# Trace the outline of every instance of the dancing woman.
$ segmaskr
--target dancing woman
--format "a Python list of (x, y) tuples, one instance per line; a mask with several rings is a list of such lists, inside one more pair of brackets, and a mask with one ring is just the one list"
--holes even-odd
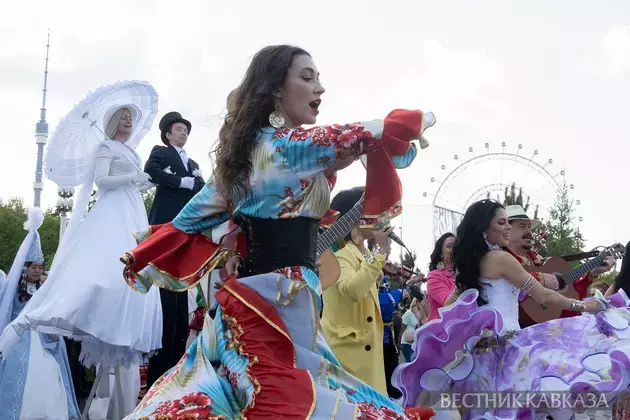
[[(118, 406), (129, 413), (137, 404), (137, 396), (140, 388), (138, 367), (144, 354), (153, 352), (161, 347), (162, 326), (161, 309), (158, 290), (152, 290), (147, 296), (133, 292), (124, 283), (120, 255), (136, 244), (133, 234), (148, 227), (147, 215), (140, 191), (151, 187), (147, 175), (142, 171), (140, 157), (126, 142), (136, 145), (139, 141), (135, 134), (141, 118), (139, 109), (132, 104), (110, 108), (104, 117), (105, 140), (95, 149), (91, 174), (82, 186), (82, 195), (91, 192), (93, 183), (98, 187), (96, 202), (83, 219), (84, 209), (81, 204), (76, 208), (51, 268), (48, 279), (22, 312), (5, 330), (0, 340), (0, 350), (4, 353), (15, 339), (30, 329), (52, 334), (65, 336), (81, 342), (80, 360), (86, 367), (95, 366), (114, 367), (120, 365), (124, 400)], [(79, 201), (87, 205), (83, 195)]]
[[(400, 185), (391, 156), (415, 155), (416, 149), (409, 142), (420, 137), (424, 129), (435, 121), (431, 115), (416, 111), (395, 110), (385, 120), (303, 129), (301, 124), (315, 124), (324, 91), (317, 68), (310, 55), (300, 48), (283, 45), (263, 48), (254, 57), (236, 94), (231, 114), (221, 129), (214, 177), (171, 223), (153, 228), (138, 247), (126, 255), (128, 283), (144, 293), (153, 285), (182, 291), (194, 286), (205, 273), (232, 253), (209, 239), (214, 228), (233, 218), (240, 223), (246, 234), (245, 278), (229, 280), (216, 294), (218, 306), (214, 320), (207, 317), (202, 333), (179, 363), (155, 384), (130, 418), (175, 418), (188, 414), (205, 418), (296, 419), (351, 418), (373, 416), (390, 419), (406, 419), (402, 408), (343, 370), (320, 333), (321, 286), (314, 271), (315, 265), (318, 221), (329, 209), (330, 189), (325, 172), (330, 167), (341, 168), (369, 151), (366, 199), (365, 226), (372, 227), (400, 213)], [(380, 172), (374, 173), (374, 164), (379, 166)]]
[[(0, 419), (28, 419), (41, 418), (61, 420), (79, 418), (79, 411), (76, 399), (64, 340), (57, 336), (31, 331), (21, 336), (19, 341), (6, 355), (0, 365)], [(43, 221), (44, 216), (39, 208), (30, 209), (25, 227), (29, 232), (18, 251), (6, 281), (0, 283), (0, 329), (4, 329), (9, 322), (16, 318), (21, 311), (38, 291), (43, 283), (44, 258), (41, 248), (40, 236), (37, 230)]]
[[(566, 298), (555, 291), (544, 287), (531, 275), (504, 249), (509, 244), (510, 226), (505, 208), (497, 202), (485, 200), (472, 204), (457, 229), (457, 237), (452, 251), (457, 288), (440, 311), (440, 318), (430, 322), (416, 331), (415, 357), (411, 363), (400, 366), (394, 375), (394, 382), (403, 392), (406, 407), (425, 402), (423, 391), (457, 392), (548, 391), (578, 393), (591, 390), (597, 394), (605, 394), (610, 402), (615, 392), (626, 390), (630, 384), (630, 329), (628, 325), (628, 298), (625, 285), (607, 300), (591, 299), (583, 301)], [(518, 298), (521, 290), (543, 305), (581, 312), (582, 316), (554, 320), (521, 329), (518, 322)], [(465, 419), (482, 414), (484, 419), (515, 419), (530, 413), (531, 408), (520, 408), (465, 408)], [(570, 407), (559, 409), (547, 406), (543, 400), (538, 400), (538, 414), (567, 419), (573, 413)], [(554, 275), (545, 284), (557, 283)]]

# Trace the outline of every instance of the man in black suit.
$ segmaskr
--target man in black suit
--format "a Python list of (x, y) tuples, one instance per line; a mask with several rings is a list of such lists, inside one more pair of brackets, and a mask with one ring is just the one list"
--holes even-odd
[[(187, 156), (183, 148), (187, 141), (191, 128), (191, 123), (183, 118), (179, 112), (169, 112), (160, 121), (161, 140), (166, 146), (154, 146), (143, 170), (150, 176), (153, 183), (157, 185), (157, 191), (148, 218), (150, 226), (171, 222), (196, 193), (202, 189), (205, 183), (199, 171), (199, 165)], [(188, 300), (187, 293), (175, 292), (160, 288), (160, 292), (163, 314), (163, 325), (162, 348), (157, 355), (150, 359), (147, 380), (147, 387), (151, 386), (159, 377), (176, 364), (186, 351), (186, 343), (188, 335)]]
[(183, 118), (178, 112), (170, 112), (163, 117), (159, 124), (162, 142), (167, 146), (155, 146), (151, 152), (150, 156), (145, 165), (145, 172), (150, 175), (152, 182), (158, 185), (154, 201), (149, 214), (149, 224), (156, 225), (171, 222), (195, 194), (201, 190), (205, 183), (199, 172), (199, 165), (193, 160), (188, 158), (184, 149), (191, 129), (191, 123)]

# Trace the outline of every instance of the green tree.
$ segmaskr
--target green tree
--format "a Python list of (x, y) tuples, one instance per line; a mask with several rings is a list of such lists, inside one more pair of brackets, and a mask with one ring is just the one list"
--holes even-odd
[[(8, 273), (10, 269), (18, 249), (26, 236), (27, 232), (24, 228), (28, 211), (22, 198), (9, 198), (6, 202), (0, 199), (0, 269)], [(59, 218), (51, 209), (44, 211), (44, 220), (39, 230), (41, 241), (42, 249), (46, 262), (46, 267), (49, 268), (53, 258), (58, 243), (59, 235)]]
[(60, 216), (51, 209), (49, 209), (44, 212), (44, 220), (39, 230), (41, 240), (42, 250), (45, 260), (46, 269), (49, 269), (54, 257), (59, 242), (60, 224)]
[(152, 205), (155, 197), (156, 189), (157, 188), (152, 188), (150, 189), (145, 191), (141, 193), (147, 215), (149, 214)]
[(14, 198), (9, 198), (6, 202), (0, 199), (0, 268), (8, 274), (14, 258), (21, 243), (26, 235), (26, 232), (23, 227), (27, 217), (27, 211), (22, 199)]
[(582, 234), (578, 228), (574, 226), (573, 219), (573, 200), (570, 199), (568, 186), (564, 183), (558, 192), (551, 210), (549, 220), (545, 221), (542, 228), (546, 237), (546, 249), (542, 251), (544, 256), (561, 256), (579, 252), (583, 249), (585, 240)]

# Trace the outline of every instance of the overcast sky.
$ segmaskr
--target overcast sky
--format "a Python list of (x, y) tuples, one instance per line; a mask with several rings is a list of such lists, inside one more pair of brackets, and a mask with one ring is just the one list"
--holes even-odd
[[(0, 138), (0, 199), (19, 195), (32, 205), (36, 149), (33, 132), (39, 115), (47, 28), (51, 30), (48, 118), (51, 133), (59, 120), (92, 89), (124, 78), (150, 81), (160, 94), (160, 112), (152, 130), (137, 149), (145, 161), (152, 146), (160, 142), (156, 124), (165, 112), (176, 110), (192, 121), (193, 127), (187, 150), (207, 174), (210, 169), (207, 153), (217, 136), (219, 116), (224, 111), (226, 94), (238, 84), (252, 55), (265, 44), (296, 43), (311, 52), (320, 70), (325, 92), (318, 123), (349, 122), (383, 117), (394, 107), (433, 111), (439, 123), (425, 134), (431, 143), (411, 168), (400, 172), (404, 187), (403, 237), (425, 265), (432, 243), (431, 203), (438, 184), (463, 160), (484, 152), (484, 143), (489, 143), (491, 152), (516, 152), (518, 143), (524, 145), (519, 154), (530, 158), (537, 149), (536, 163), (554, 162), (545, 167), (553, 177), (565, 169), (567, 183), (575, 185), (571, 196), (580, 202), (575, 215), (584, 219), (580, 225), (590, 247), (630, 239), (628, 176), (630, 154), (628, 120), (630, 108), (630, 2), (609, 0), (598, 5), (586, 0), (528, 1), (326, 1), (303, 3), (276, 0), (231, 2), (138, 0), (132, 2), (24, 1), (3, 4), (3, 22), (0, 28), (0, 126), (5, 132)], [(487, 184), (515, 181), (529, 189), (536, 202), (546, 209), (553, 200), (551, 182), (521, 165), (498, 160), (470, 165), (449, 187), (442, 204), (461, 205), (478, 189)], [(357, 164), (340, 175), (339, 188), (364, 184), (364, 169)], [(43, 195), (43, 206), (54, 206), (57, 186), (47, 180)]]

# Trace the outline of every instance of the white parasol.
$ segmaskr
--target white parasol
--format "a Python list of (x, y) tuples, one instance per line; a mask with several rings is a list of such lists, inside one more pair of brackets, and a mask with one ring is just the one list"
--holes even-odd
[(137, 120), (133, 122), (133, 131), (125, 144), (134, 149), (150, 129), (158, 111), (158, 94), (150, 83), (142, 81), (122, 81), (107, 86), (101, 87), (90, 93), (63, 118), (50, 138), (45, 161), (47, 177), (59, 185), (68, 186), (77, 186), (83, 184), (86, 174), (90, 167), (93, 150), (101, 142), (106, 139), (103, 123), (107, 111), (118, 105), (133, 104), (137, 109), (139, 115)]

